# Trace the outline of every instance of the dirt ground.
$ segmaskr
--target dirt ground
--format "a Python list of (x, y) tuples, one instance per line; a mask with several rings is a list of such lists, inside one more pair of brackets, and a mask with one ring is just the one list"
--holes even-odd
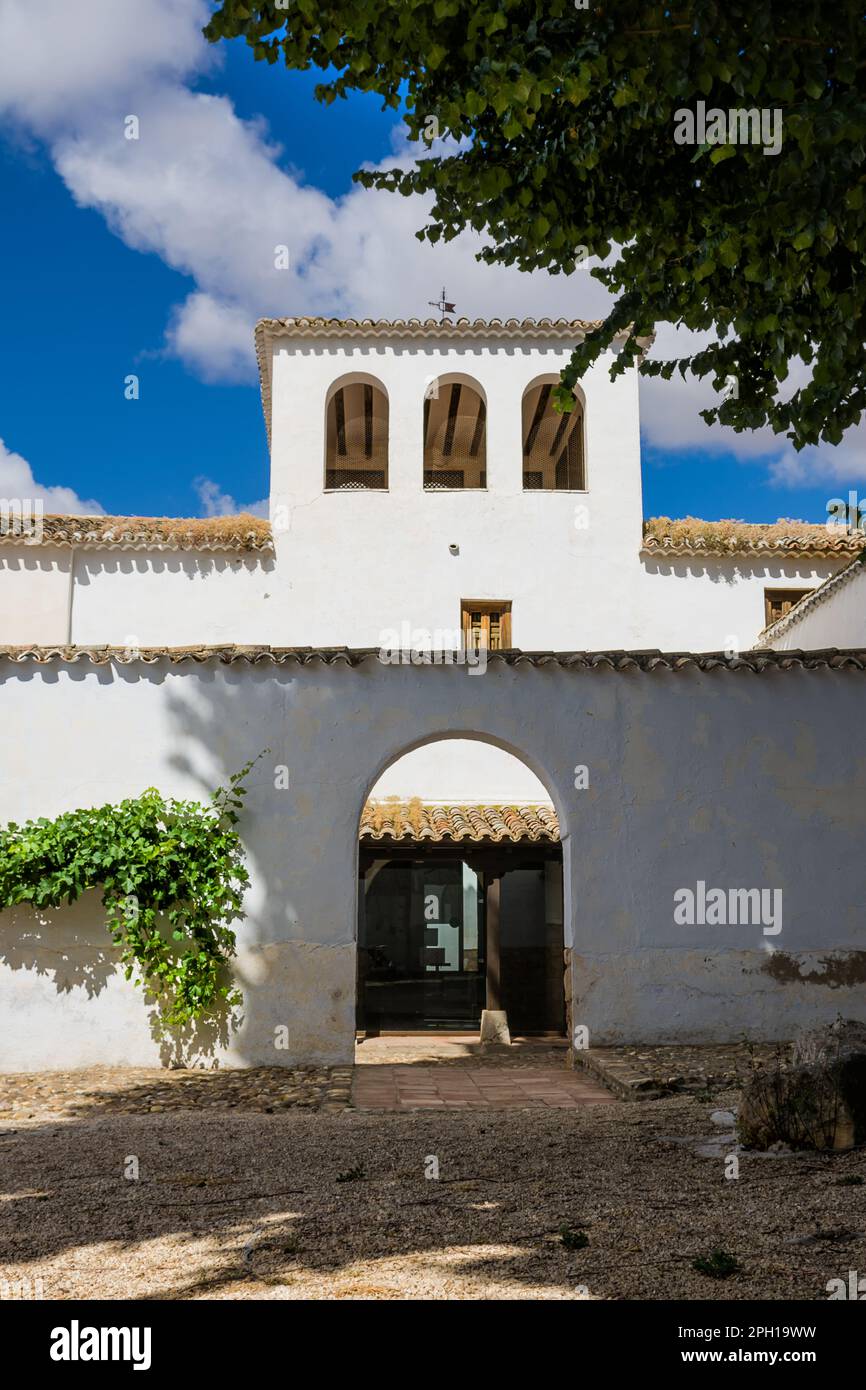
[[(725, 1155), (733, 1143), (709, 1114), (736, 1103), (736, 1090), (706, 1100), (689, 1094), (576, 1108), (381, 1114), (323, 1108), (279, 1111), (213, 1106), (129, 1113), (93, 1100), (83, 1113), (52, 1119), (50, 1106), (0, 1123), (0, 1294), (13, 1298), (30, 1288), (44, 1298), (297, 1299), (697, 1299), (716, 1298), (827, 1299), (826, 1281), (866, 1268), (866, 1151), (836, 1156), (739, 1154), (739, 1178), (725, 1179)], [(692, 1269), (692, 1261), (718, 1248), (736, 1257), (739, 1271), (718, 1280)]]

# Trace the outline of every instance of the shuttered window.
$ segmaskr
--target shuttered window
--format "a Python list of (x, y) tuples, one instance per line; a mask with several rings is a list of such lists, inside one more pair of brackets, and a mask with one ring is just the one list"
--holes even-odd
[(813, 589), (765, 589), (765, 627), (785, 616), (800, 599), (813, 592)]
[(467, 600), (462, 603), (461, 624), (465, 647), (477, 649), (482, 646), (489, 650), (508, 650), (511, 646), (511, 601), (475, 601)]

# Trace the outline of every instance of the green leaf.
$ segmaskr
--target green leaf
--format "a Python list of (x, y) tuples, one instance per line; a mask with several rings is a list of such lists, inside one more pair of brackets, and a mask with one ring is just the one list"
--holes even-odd
[[(711, 332), (711, 341), (683, 361), (701, 377), (735, 375), (759, 388), (725, 404), (725, 422), (740, 430), (764, 427), (786, 434), (796, 448), (831, 440), (859, 422), (866, 394), (862, 326), (866, 319), (866, 203), (862, 185), (866, 136), (866, 27), (849, 6), (754, 0), (745, 29), (742, 8), (715, 4), (678, 11), (650, 5), (591, 4), (577, 12), (570, 0), (534, 7), (503, 0), (461, 6), (459, 0), (297, 1), (285, 15), (273, 6), (217, 0), (205, 32), (211, 43), (246, 37), (271, 61), (277, 45), (289, 71), (319, 70), (326, 78), (313, 89), (319, 102), (375, 91), (387, 108), (438, 114), (443, 127), (467, 137), (439, 159), (422, 158), (404, 168), (359, 171), (360, 185), (412, 198), (430, 211), (416, 235), (434, 245), (469, 231), (482, 240), (481, 262), (558, 273), (573, 263), (579, 246), (615, 245), (613, 263), (593, 272), (609, 292), (611, 307), (603, 325), (579, 343), (562, 379), (570, 389), (606, 352), (626, 324), (639, 320), (641, 337), (668, 322)], [(696, 144), (695, 108), (700, 98), (711, 108), (783, 112), (782, 144)], [(788, 362), (799, 358), (820, 368), (793, 397), (781, 390)], [(610, 355), (612, 377), (635, 363), (634, 345)], [(236, 808), (224, 801), (220, 812), (229, 831)], [(774, 320), (781, 326), (754, 337), (756, 324)], [(652, 348), (638, 370), (654, 374)], [(682, 127), (681, 114), (694, 118), (691, 134)]]

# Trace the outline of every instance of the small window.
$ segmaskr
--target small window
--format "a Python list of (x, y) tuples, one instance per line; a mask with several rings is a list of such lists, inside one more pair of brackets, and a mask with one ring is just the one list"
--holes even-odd
[(465, 647), (475, 649), (483, 646), (489, 650), (508, 650), (511, 646), (511, 601), (463, 601), (461, 612), (461, 625)]
[(578, 400), (570, 414), (559, 414), (552, 405), (553, 382), (544, 382), (524, 392), (522, 413), (523, 431), (523, 490), (552, 490), (581, 491), (585, 489), (585, 474), (583, 444), (583, 409)]
[(425, 395), (423, 413), (424, 454), (423, 471), (423, 485), (426, 490), (485, 488), (486, 484), (486, 405), (479, 391), (465, 383), (435, 381)]
[(768, 626), (786, 615), (799, 600), (812, 593), (813, 589), (765, 589), (765, 626)]
[(388, 488), (388, 437), (389, 417), (388, 398), (381, 388), (371, 383), (354, 381), (338, 387), (329, 400), (327, 408), (325, 488), (333, 490), (383, 490)]

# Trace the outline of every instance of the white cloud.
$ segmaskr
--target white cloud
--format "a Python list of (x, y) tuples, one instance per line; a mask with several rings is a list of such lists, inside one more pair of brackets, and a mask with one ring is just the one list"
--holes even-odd
[(104, 515), (104, 508), (93, 499), (83, 500), (72, 489), (61, 486), (47, 486), (37, 482), (30, 464), (20, 455), (8, 449), (0, 438), (0, 497), (7, 500), (42, 501), (45, 514)]
[(205, 517), (215, 517), (248, 513), (265, 518), (269, 516), (269, 498), (247, 504), (240, 504), (229, 494), (223, 492), (217, 483), (204, 477), (200, 477), (194, 480), (194, 487), (199, 497)]
[(195, 279), (197, 288), (175, 311), (167, 333), (168, 346), (207, 379), (234, 380), (253, 375), (252, 327), (260, 315), (295, 313), (371, 316), (425, 316), (443, 280), (463, 315), (556, 315), (593, 316), (608, 302), (607, 292), (583, 271), (565, 280), (539, 272), (529, 276), (507, 267), (482, 268), (474, 258), (482, 239), (466, 233), (445, 247), (421, 244), (414, 235), (425, 219), (422, 201), (356, 188), (338, 200), (302, 184), (278, 166), (276, 148), (267, 142), (260, 123), (240, 122), (228, 100), (162, 86), (140, 103), (140, 141), (125, 141), (114, 128), (108, 138), (102, 128), (59, 139), (54, 148), (57, 167), (79, 204), (97, 207), (129, 246), (159, 254), (167, 263)]
[[(656, 449), (674, 451), (698, 449), (712, 453), (729, 453), (742, 461), (761, 465), (771, 486), (795, 489), (841, 480), (866, 477), (866, 421), (847, 432), (840, 446), (809, 446), (797, 453), (784, 437), (767, 426), (739, 433), (717, 422), (708, 426), (698, 412), (720, 403), (709, 377), (700, 379), (687, 375), (684, 381), (677, 371), (668, 383), (658, 378), (643, 378), (640, 385), (641, 427), (645, 439)], [(680, 358), (706, 347), (715, 337), (707, 332), (698, 333), (665, 324), (658, 327), (653, 355), (665, 359)], [(804, 362), (793, 362), (780, 394), (784, 400), (807, 381), (810, 373)]]
[[(468, 232), (445, 246), (430, 247), (414, 236), (426, 219), (423, 202), (355, 187), (334, 200), (285, 172), (261, 122), (241, 122), (228, 99), (192, 92), (183, 82), (214, 61), (214, 53), (198, 32), (208, 12), (199, 0), (137, 0), (135, 26), (120, 22), (116, 0), (84, 0), (72, 9), (61, 0), (45, 0), (35, 17), (25, 0), (6, 0), (0, 34), (0, 106), (49, 143), (58, 170), (79, 205), (100, 209), (112, 229), (132, 248), (155, 254), (196, 281), (196, 291), (176, 309), (167, 328), (167, 346), (208, 380), (253, 376), (252, 329), (257, 316), (281, 312), (424, 317), (444, 280), (462, 315), (593, 317), (609, 303), (607, 292), (583, 271), (566, 278), (479, 265), (474, 256), (484, 241)], [(139, 140), (126, 140), (122, 120), (130, 112), (139, 118)], [(390, 163), (411, 158), (398, 131)], [(289, 246), (290, 269), (275, 268), (276, 247)], [(303, 150), (289, 147), (286, 156), (302, 165)], [(142, 52), (133, 38), (141, 33), (149, 36)]]
[(43, 0), (35, 7), (32, 0), (4, 0), (0, 9), (0, 108), (46, 137), (76, 129), (84, 119), (93, 127), (110, 120), (119, 110), (123, 115), (136, 112), (137, 95), (157, 81), (173, 82), (213, 64), (215, 56), (200, 33), (211, 12), (204, 0), (84, 0)]
[(866, 479), (866, 422), (862, 421), (857, 427), (848, 431), (837, 448), (825, 449), (806, 447), (799, 453), (789, 446), (770, 462), (768, 470), (771, 483), (780, 487), (793, 488), (825, 483), (831, 485)]
[(166, 339), (169, 351), (181, 359), (206, 382), (241, 381), (250, 378), (253, 372), (250, 316), (240, 307), (222, 302), (210, 294), (197, 291), (176, 307), (166, 331)]

